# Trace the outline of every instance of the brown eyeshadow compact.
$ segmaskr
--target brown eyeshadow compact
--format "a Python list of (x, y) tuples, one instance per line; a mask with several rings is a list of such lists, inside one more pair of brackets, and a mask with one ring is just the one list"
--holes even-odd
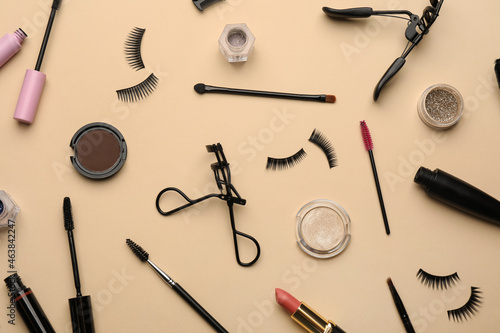
[(124, 138), (118, 129), (106, 123), (96, 122), (84, 126), (77, 131), (71, 140), (70, 146), (74, 151), (74, 156), (70, 157), (72, 164), (79, 173), (86, 177), (93, 179), (104, 179), (113, 176), (121, 169), (125, 162), (127, 154), (127, 146)]

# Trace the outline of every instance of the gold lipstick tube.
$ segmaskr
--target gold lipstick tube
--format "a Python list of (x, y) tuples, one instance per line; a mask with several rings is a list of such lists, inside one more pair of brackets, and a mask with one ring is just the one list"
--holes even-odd
[(304, 302), (301, 302), (301, 304), (296, 311), (292, 314), (291, 318), (310, 333), (347, 333), (343, 330), (332, 321), (326, 319), (319, 314)]

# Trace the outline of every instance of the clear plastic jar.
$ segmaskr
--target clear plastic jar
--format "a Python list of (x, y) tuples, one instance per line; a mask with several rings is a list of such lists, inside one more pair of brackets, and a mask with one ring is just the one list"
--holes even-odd
[(329, 258), (340, 254), (347, 246), (351, 238), (350, 229), (350, 219), (348, 214), (339, 204), (329, 200), (320, 199), (309, 202), (300, 209), (296, 216), (296, 232), (297, 242), (299, 246), (303, 251), (312, 256), (318, 258)]
[(417, 110), (422, 121), (428, 126), (437, 130), (445, 130), (450, 128), (456, 124), (461, 118), (463, 114), (464, 102), (460, 92), (455, 88), (446, 84), (437, 84), (426, 89), (418, 101)]

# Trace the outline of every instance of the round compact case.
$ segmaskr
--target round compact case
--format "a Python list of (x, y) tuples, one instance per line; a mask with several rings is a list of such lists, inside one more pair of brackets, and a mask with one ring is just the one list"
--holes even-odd
[(70, 157), (72, 164), (79, 173), (86, 177), (93, 179), (104, 179), (112, 176), (118, 172), (124, 164), (127, 156), (127, 146), (124, 138), (120, 131), (111, 125), (105, 123), (95, 122), (84, 126), (77, 131), (71, 140), (70, 147), (74, 149), (74, 156)]
[(346, 211), (338, 204), (329, 200), (320, 199), (312, 201), (303, 206), (296, 216), (297, 221), (296, 228), (297, 243), (302, 250), (313, 257), (322, 258), (329, 258), (340, 254), (347, 246), (351, 238), (350, 231), (350, 218)]
[(418, 115), (425, 124), (430, 127), (437, 130), (445, 130), (450, 128), (457, 124), (463, 115), (464, 109), (464, 101), (459, 91), (452, 86), (445, 84), (437, 84), (426, 89), (420, 98), (417, 107)]

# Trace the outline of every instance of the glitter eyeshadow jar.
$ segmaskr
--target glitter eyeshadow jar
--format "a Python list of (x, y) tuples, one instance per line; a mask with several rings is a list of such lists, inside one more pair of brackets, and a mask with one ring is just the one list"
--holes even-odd
[(296, 216), (296, 232), (297, 242), (299, 246), (303, 251), (312, 256), (318, 258), (329, 258), (340, 254), (347, 246), (351, 238), (350, 229), (350, 217), (341, 205), (329, 200), (320, 199), (309, 202), (300, 209)]
[(20, 208), (12, 198), (9, 194), (2, 190), (0, 192), (0, 229), (8, 227), (14, 225), (18, 214), (20, 210)]
[(230, 24), (226, 25), (218, 41), (220, 50), (226, 58), (228, 62), (244, 62), (248, 60), (248, 57), (253, 48), (255, 40), (254, 36), (246, 24), (242, 23), (238, 24)]
[(82, 127), (76, 132), (71, 140), (70, 147), (74, 149), (74, 156), (70, 157), (72, 164), (79, 173), (86, 177), (93, 179), (104, 179), (112, 176), (118, 172), (124, 164), (127, 156), (127, 146), (124, 138), (120, 131), (111, 125), (104, 123), (92, 123)]
[(455, 88), (446, 84), (437, 84), (426, 89), (420, 98), (417, 107), (418, 114), (423, 122), (430, 127), (437, 130), (443, 130), (448, 129), (455, 125), (462, 117), (464, 106), (464, 101), (459, 91)]

